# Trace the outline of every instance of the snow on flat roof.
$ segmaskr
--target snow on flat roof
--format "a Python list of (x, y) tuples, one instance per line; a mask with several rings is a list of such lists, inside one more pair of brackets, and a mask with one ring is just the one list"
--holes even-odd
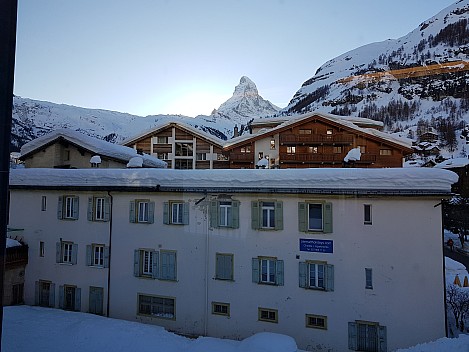
[(7, 238), (6, 247), (7, 248), (15, 247), (19, 246), (23, 246), (22, 245), (19, 241), (9, 238)]
[(462, 167), (469, 165), (469, 158), (452, 158), (454, 159), (449, 159), (442, 162), (436, 165), (435, 164), (435, 168), (439, 168), (446, 169)]
[(298, 190), (307, 190), (314, 193), (329, 190), (333, 193), (346, 190), (351, 191), (376, 191), (397, 192), (401, 191), (422, 193), (450, 193), (452, 184), (458, 181), (458, 176), (452, 171), (430, 168), (397, 168), (375, 169), (343, 168), (287, 169), (270, 169), (264, 170), (252, 169), (182, 170), (164, 169), (15, 169), (10, 171), (10, 187), (26, 188), (43, 187), (51, 188), (70, 187), (122, 188), (131, 187), (154, 188), (158, 185), (162, 188), (203, 189), (231, 189), (235, 191), (253, 191), (282, 190), (286, 193), (294, 193)]
[[(58, 129), (47, 134), (37, 138), (23, 145), (21, 149), (21, 155), (26, 155), (61, 137), (74, 144), (82, 147), (100, 156), (105, 156), (128, 162), (133, 157), (138, 155), (134, 149), (88, 136), (79, 132), (68, 129)], [(166, 162), (147, 154), (140, 155), (144, 160), (144, 167), (166, 168)]]

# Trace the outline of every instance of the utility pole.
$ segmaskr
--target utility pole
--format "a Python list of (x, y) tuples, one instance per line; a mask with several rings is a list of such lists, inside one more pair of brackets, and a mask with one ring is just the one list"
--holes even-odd
[(0, 340), (3, 325), (4, 268), (5, 264), (6, 239), (8, 216), (8, 197), (9, 175), (10, 149), (13, 99), (14, 71), (16, 42), (17, 10), (17, 0), (0, 0), (0, 35)]

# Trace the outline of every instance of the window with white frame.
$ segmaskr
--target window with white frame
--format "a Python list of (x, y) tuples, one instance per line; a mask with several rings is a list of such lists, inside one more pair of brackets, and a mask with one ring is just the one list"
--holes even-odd
[(364, 204), (364, 224), (371, 225), (372, 223), (372, 208), (371, 204)]
[(332, 203), (316, 201), (307, 201), (305, 202), (298, 202), (298, 212), (299, 230), (303, 232), (315, 232), (332, 233)]
[(58, 201), (58, 219), (73, 220), (77, 220), (79, 213), (79, 197), (70, 195), (64, 196), (59, 196)]
[(325, 316), (309, 314), (306, 314), (305, 317), (306, 322), (305, 323), (306, 327), (310, 328), (323, 329), (327, 329), (327, 317)]
[(109, 247), (102, 244), (92, 244), (86, 246), (87, 266), (102, 267), (106, 268), (109, 267)]
[(129, 216), (130, 222), (135, 223), (145, 223), (150, 224), (154, 222), (154, 211), (155, 203), (145, 199), (140, 200), (135, 200), (130, 202), (130, 209)]
[(228, 303), (216, 302), (212, 302), (212, 314), (217, 315), (230, 316), (230, 304)]
[(222, 280), (233, 280), (234, 275), (233, 274), (233, 262), (234, 256), (233, 254), (223, 253), (216, 253), (216, 262), (215, 279)]
[(295, 154), (296, 152), (296, 146), (287, 146), (287, 154)]
[(390, 149), (380, 149), (380, 156), (391, 156), (392, 154), (392, 150)]
[(278, 323), (278, 310), (274, 309), (264, 308), (259, 307), (258, 310), (258, 320), (261, 321), (274, 323)]
[(77, 255), (78, 245), (72, 242), (66, 241), (61, 241), (56, 243), (56, 263), (73, 264), (71, 265), (77, 264)]
[(104, 196), (99, 196), (95, 197), (88, 197), (88, 205), (87, 216), (89, 221), (109, 221), (110, 217), (110, 197)]
[(373, 289), (372, 268), (365, 268), (365, 288), (368, 289)]
[(254, 283), (275, 285), (282, 286), (284, 285), (284, 264), (283, 260), (279, 260), (274, 257), (260, 257), (252, 259), (252, 280)]
[(275, 150), (276, 149), (276, 145), (275, 140), (274, 138), (271, 138), (270, 143), (270, 148), (271, 150)]
[(253, 201), (251, 204), (251, 224), (253, 229), (262, 229), (283, 230), (283, 203), (279, 201)]
[(153, 317), (169, 319), (175, 319), (175, 298), (171, 297), (138, 294), (138, 315), (145, 315)]
[(172, 201), (163, 203), (163, 224), (169, 224), (184, 225), (189, 224), (189, 203), (181, 201)]
[(156, 139), (156, 143), (159, 144), (167, 144), (168, 142), (168, 137), (166, 136), (157, 136)]
[(305, 262), (299, 262), (299, 286), (304, 288), (311, 289), (315, 289), (329, 291), (334, 291), (334, 266), (326, 262), (314, 261), (307, 261)]
[(387, 331), (386, 326), (383, 326), (376, 322), (358, 321), (348, 323), (349, 349), (356, 351), (379, 352), (387, 352)]
[(184, 143), (178, 142), (176, 143), (175, 144), (175, 155), (178, 156), (193, 156), (193, 143)]
[(176, 251), (164, 250), (157, 251), (150, 249), (139, 249), (134, 251), (134, 276), (139, 277), (153, 278), (155, 279), (175, 281), (177, 280), (177, 270)]
[(207, 159), (207, 154), (205, 153), (196, 153), (196, 160), (199, 161), (206, 161)]
[(210, 203), (210, 223), (211, 227), (239, 228), (239, 201), (228, 199), (222, 199), (218, 200), (212, 200)]

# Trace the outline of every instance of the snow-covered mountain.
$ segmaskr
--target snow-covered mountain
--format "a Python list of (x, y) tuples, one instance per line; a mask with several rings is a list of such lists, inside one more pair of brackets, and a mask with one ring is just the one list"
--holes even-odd
[(241, 130), (251, 118), (270, 115), (276, 113), (279, 109), (259, 96), (256, 85), (247, 77), (242, 77), (231, 98), (210, 115), (200, 115), (195, 118), (181, 115), (152, 115), (144, 117), (112, 111), (85, 108), (28, 99), (15, 96), (13, 103), (12, 150), (18, 150), (25, 143), (52, 130), (59, 128), (66, 128), (83, 132), (88, 135), (114, 142), (119, 142), (143, 131), (169, 121), (180, 121), (212, 134), (221, 139), (227, 139), (233, 137), (233, 129), (236, 124)]
[(369, 44), (346, 53), (327, 62), (317, 70), (315, 76), (307, 80), (296, 93), (286, 108), (282, 109), (280, 115), (290, 115), (314, 110), (341, 115), (365, 117), (383, 121), (388, 131), (404, 131), (411, 135), (416, 133), (432, 127), (440, 133), (442, 142), (449, 151), (458, 149), (458, 145), (456, 136), (469, 120), (469, 0), (461, 0), (443, 10), (433, 17), (419, 25), (415, 30), (398, 39)]

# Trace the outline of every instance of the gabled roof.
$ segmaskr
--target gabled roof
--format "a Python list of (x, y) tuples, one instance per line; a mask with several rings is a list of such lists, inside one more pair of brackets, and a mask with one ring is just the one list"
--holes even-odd
[[(280, 117), (266, 117), (254, 119), (249, 125), (254, 126), (260, 127), (264, 125), (268, 126), (271, 125), (279, 125), (290, 120), (293, 116), (284, 116)], [(351, 122), (361, 127), (368, 126), (381, 127), (385, 126), (383, 122), (370, 119), (350, 116), (340, 116), (343, 120)], [(327, 114), (313, 112), (313, 114), (325, 115)], [(338, 116), (332, 115), (330, 116), (340, 117)], [(304, 116), (303, 114), (299, 116)], [(311, 113), (306, 114), (310, 115)]]
[(365, 128), (359, 127), (352, 121), (357, 118), (350, 118), (350, 119), (335, 115), (316, 112), (313, 112), (293, 117), (273, 128), (267, 129), (260, 129), (257, 133), (249, 135), (245, 135), (232, 139), (224, 144), (225, 149), (231, 149), (245, 143), (251, 139), (254, 141), (264, 138), (266, 136), (276, 134), (284, 131), (288, 129), (302, 124), (311, 119), (321, 119), (328, 123), (349, 131), (354, 133), (365, 134), (368, 138), (385, 142), (399, 149), (407, 150), (408, 153), (412, 153), (412, 144), (410, 139), (397, 137), (377, 130), (372, 128)]
[(167, 163), (157, 158), (147, 154), (139, 155), (135, 149), (119, 145), (85, 135), (77, 131), (66, 129), (58, 129), (56, 130), (37, 138), (29, 142), (22, 146), (20, 159), (23, 160), (30, 155), (48, 146), (60, 141), (66, 141), (71, 144), (86, 150), (91, 153), (116, 160), (126, 163), (132, 158), (138, 156), (143, 159), (143, 167), (160, 168), (165, 168)]
[(121, 145), (125, 145), (132, 144), (138, 141), (161, 131), (169, 127), (177, 127), (184, 131), (188, 133), (193, 134), (209, 143), (214, 144), (222, 148), (224, 141), (210, 134), (200, 130), (190, 125), (180, 122), (176, 122), (168, 122), (146, 130), (121, 142)]

